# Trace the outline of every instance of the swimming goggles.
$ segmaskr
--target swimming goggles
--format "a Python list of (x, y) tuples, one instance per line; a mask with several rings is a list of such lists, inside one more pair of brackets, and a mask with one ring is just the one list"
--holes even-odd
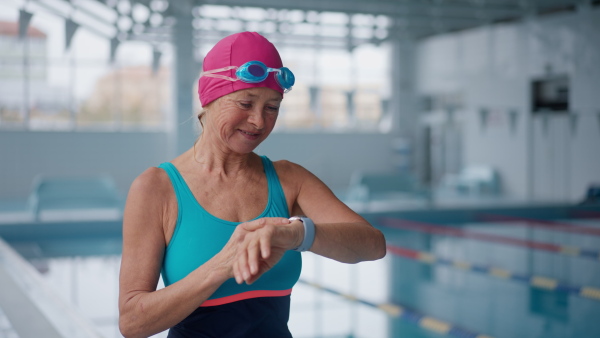
[[(270, 72), (274, 72), (275, 78), (280, 87), (284, 90), (284, 94), (290, 91), (295, 82), (295, 77), (291, 71), (287, 67), (277, 68), (273, 68), (267, 67), (262, 61), (249, 61), (240, 66), (230, 66), (213, 70), (205, 71), (200, 74), (203, 76), (217, 78), (233, 81), (239, 80), (246, 83), (258, 83), (264, 81)], [(236, 78), (223, 75), (215, 74), (226, 70), (237, 69), (235, 73)]]

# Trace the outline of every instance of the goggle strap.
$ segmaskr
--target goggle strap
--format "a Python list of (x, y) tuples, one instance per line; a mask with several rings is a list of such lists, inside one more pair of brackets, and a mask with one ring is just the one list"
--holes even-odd
[(202, 74), (211, 74), (225, 71), (233, 69), (237, 69), (239, 67), (237, 66), (227, 66), (222, 68), (211, 70), (202, 72)]
[(239, 79), (230, 77), (223, 75), (215, 74), (213, 73), (217, 73), (239, 68), (236, 66), (228, 66), (222, 68), (206, 71), (205, 71), (200, 74), (200, 77), (204, 76), (209, 77), (218, 78), (232, 81), (236, 81)]
[(202, 73), (201, 76), (205, 77), (209, 77), (223, 79), (225, 80), (234, 81), (234, 82), (239, 80), (238, 78), (234, 78), (227, 76), (216, 74), (206, 73)]

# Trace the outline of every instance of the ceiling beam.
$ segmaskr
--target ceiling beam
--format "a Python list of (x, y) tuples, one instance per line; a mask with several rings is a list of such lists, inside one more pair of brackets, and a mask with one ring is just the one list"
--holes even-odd
[(441, 16), (478, 17), (482, 16), (503, 17), (512, 17), (522, 15), (522, 9), (516, 5), (495, 5), (484, 2), (477, 4), (473, 2), (456, 2), (442, 1), (434, 3), (413, 0), (409, 1), (388, 1), (374, 0), (368, 1), (330, 0), (326, 1), (320, 0), (287, 1), (277, 0), (195, 0), (195, 4), (199, 6), (204, 4), (247, 7), (257, 7), (279, 9), (291, 9), (307, 11), (323, 11), (340, 12), (354, 14), (364, 14), (398, 16), (408, 15), (417, 13), (422, 14), (430, 13)]

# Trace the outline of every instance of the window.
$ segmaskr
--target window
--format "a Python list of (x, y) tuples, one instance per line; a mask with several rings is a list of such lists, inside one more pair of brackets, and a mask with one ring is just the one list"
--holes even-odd
[(388, 48), (384, 46), (364, 45), (351, 52), (344, 49), (284, 48), (281, 53), (285, 65), (291, 69), (296, 76), (296, 84), (291, 92), (285, 96), (278, 124), (280, 130), (323, 130), (342, 131), (357, 130), (378, 131), (380, 121), (384, 116), (383, 103), (387, 98), (389, 83)]
[(2, 4), (0, 8), (0, 77), (0, 128), (15, 128), (29, 130), (66, 130), (89, 129), (114, 131), (137, 129), (165, 130), (170, 104), (170, 71), (166, 65), (169, 61), (169, 48), (164, 48), (159, 69), (152, 69), (154, 51), (148, 43), (123, 41), (117, 48), (114, 62), (110, 61), (111, 48), (109, 39), (80, 27), (75, 32), (69, 49), (65, 48), (65, 22), (63, 18), (40, 10), (33, 12), (26, 39), (20, 40), (18, 34), (19, 8), (13, 4)]
[[(231, 8), (226, 6), (202, 5), (194, 9), (194, 26), (203, 31), (196, 43), (200, 45), (198, 49), (199, 61), (216, 42), (215, 33), (210, 31), (215, 27), (221, 27), (222, 35), (236, 32), (238, 28), (230, 20), (243, 20), (245, 29), (264, 34), (279, 50), (285, 66), (291, 69), (296, 77), (296, 83), (292, 91), (285, 95), (275, 131), (331, 131), (340, 132), (360, 130), (379, 132), (385, 114), (383, 103), (389, 101), (389, 47), (383, 42), (390, 24), (389, 19), (384, 16), (292, 10), (282, 10), (242, 7)], [(348, 41), (354, 44), (350, 51)]]
[[(111, 61), (111, 37), (140, 27), (139, 20), (117, 15), (109, 8), (106, 23), (117, 21), (117, 27), (108, 26), (112, 33), (99, 33), (94, 23), (76, 29), (69, 48), (65, 49), (65, 19), (33, 2), (21, 5), (33, 14), (26, 40), (18, 37), (19, 6), (14, 3), (0, 5), (0, 21), (5, 28), (0, 31), (0, 128), (19, 128), (29, 130), (72, 130), (81, 129), (122, 130), (141, 129), (166, 130), (168, 118), (172, 113), (171, 50), (170, 45), (158, 44), (153, 47), (147, 42), (122, 40), (116, 49), (115, 60)], [(196, 58), (199, 62), (216, 41), (215, 37), (244, 29), (257, 30), (277, 45), (285, 64), (296, 74), (296, 84), (283, 102), (277, 130), (314, 130), (339, 132), (361, 130), (378, 132), (385, 112), (383, 107), (389, 96), (389, 50), (383, 41), (387, 34), (389, 21), (385, 16), (357, 15), (265, 9), (204, 5), (193, 8), (193, 28), (203, 31), (195, 33)], [(157, 54), (155, 48), (161, 51), (160, 65), (154, 69)], [(224, 32), (212, 31), (220, 26)], [(241, 27), (234, 22), (248, 24)]]

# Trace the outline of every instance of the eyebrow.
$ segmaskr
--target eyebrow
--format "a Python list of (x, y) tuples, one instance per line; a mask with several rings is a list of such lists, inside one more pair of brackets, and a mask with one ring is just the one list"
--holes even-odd
[[(240, 98), (240, 99), (249, 98), (256, 98), (260, 96), (255, 94), (249, 93), (245, 93), (245, 96)], [(282, 98), (281, 97), (277, 97), (273, 96), (275, 97), (269, 98), (268, 97), (267, 101), (274, 101), (281, 102), (282, 100)]]

